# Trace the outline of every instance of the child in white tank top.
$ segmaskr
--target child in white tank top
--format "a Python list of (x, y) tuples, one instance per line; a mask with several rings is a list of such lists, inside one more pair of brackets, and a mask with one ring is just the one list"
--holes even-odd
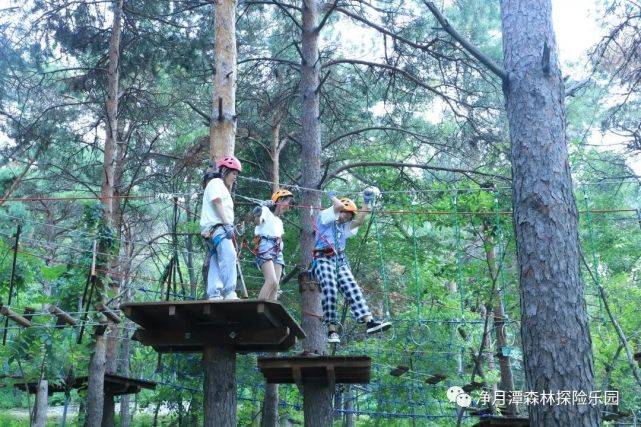
[(261, 206), (256, 207), (253, 212), (255, 225), (256, 253), (256, 264), (263, 274), (264, 278), (264, 283), (259, 294), (259, 299), (277, 301), (279, 285), (284, 265), (283, 250), (283, 243), (284, 227), (280, 216), (290, 210), (293, 203), (293, 194), (289, 191), (280, 189), (271, 196), (271, 207)]

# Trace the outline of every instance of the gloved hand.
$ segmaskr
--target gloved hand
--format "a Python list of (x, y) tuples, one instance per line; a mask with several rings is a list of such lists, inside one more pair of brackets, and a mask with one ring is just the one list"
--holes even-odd
[(234, 235), (234, 231), (235, 231), (233, 224), (223, 224), (223, 228), (225, 233), (225, 237), (229, 239), (232, 239)]
[(240, 236), (242, 236), (244, 234), (245, 230), (245, 225), (244, 221), (237, 224), (236, 229), (236, 233)]
[(363, 192), (363, 198), (365, 205), (370, 206), (371, 204), (374, 200), (376, 196), (375, 195), (373, 191), (369, 189), (365, 189)]
[(335, 191), (331, 190), (330, 190), (326, 192), (327, 196), (331, 199), (335, 197), (336, 197), (337, 193)]

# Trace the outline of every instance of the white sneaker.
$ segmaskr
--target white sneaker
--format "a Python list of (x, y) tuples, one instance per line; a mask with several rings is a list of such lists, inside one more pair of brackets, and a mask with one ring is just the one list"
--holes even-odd
[(235, 300), (239, 299), (235, 291), (231, 291), (231, 292), (224, 296), (224, 300)]
[(208, 297), (208, 300), (211, 301), (216, 301), (223, 300), (223, 297), (219, 295), (218, 296)]
[(329, 333), (328, 331), (328, 336), (327, 343), (340, 343), (340, 337), (338, 333), (334, 331), (330, 331)]

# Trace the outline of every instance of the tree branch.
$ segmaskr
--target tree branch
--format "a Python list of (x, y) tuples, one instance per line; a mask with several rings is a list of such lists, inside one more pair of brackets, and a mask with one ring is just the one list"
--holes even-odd
[(198, 114), (206, 120), (208, 125), (210, 124), (211, 118), (208, 114), (201, 110), (188, 100), (183, 100), (183, 102), (192, 108), (192, 110)]
[(467, 51), (475, 58), (489, 69), (504, 81), (507, 81), (508, 77), (505, 71), (476, 47), (464, 38), (450, 25), (448, 21), (434, 4), (433, 2), (423, 0), (425, 4), (435, 17), (444, 30), (453, 38), (460, 43), (463, 48)]
[(343, 63), (350, 64), (367, 65), (367, 66), (383, 68), (396, 72), (402, 75), (407, 79), (418, 85), (443, 98), (456, 103), (457, 101), (448, 96), (422, 81), (408, 72), (392, 65), (372, 62), (368, 61), (353, 59), (336, 59), (338, 60), (329, 61), (323, 64), (323, 68)]
[(330, 8), (327, 12), (323, 17), (321, 21), (314, 31), (318, 34), (320, 32), (327, 22), (329, 18), (332, 13), (336, 8), (338, 1), (339, 0), (335, 0)]
[(370, 131), (389, 131), (402, 133), (407, 134), (423, 142), (436, 146), (445, 146), (447, 145), (429, 142), (424, 140), (424, 136), (412, 131), (406, 129), (393, 127), (383, 126), (372, 126), (351, 131), (347, 132), (336, 137), (327, 142), (322, 148), (326, 149), (340, 140), (347, 137)]
[(453, 172), (463, 174), (467, 176), (472, 175), (480, 175), (494, 178), (509, 182), (511, 179), (498, 175), (471, 170), (427, 165), (425, 164), (418, 164), (398, 162), (359, 162), (356, 163), (345, 165), (338, 168), (326, 176), (325, 181), (334, 178), (340, 173), (346, 170), (359, 167), (383, 167), (406, 168), (416, 168), (430, 170)]
[(303, 27), (302, 26), (296, 19), (287, 9), (284, 5), (279, 2), (272, 0), (273, 5), (274, 4), (282, 10), (293, 22), (301, 31), (303, 31)]

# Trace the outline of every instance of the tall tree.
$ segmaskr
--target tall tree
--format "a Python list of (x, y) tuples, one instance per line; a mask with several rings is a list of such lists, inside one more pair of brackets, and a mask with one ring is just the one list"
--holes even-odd
[[(320, 75), (319, 40), (319, 13), (320, 5), (317, 0), (302, 0), (301, 78), (300, 83), (301, 107), (301, 155), (302, 185), (306, 188), (317, 188), (321, 180), (321, 148), (319, 93)], [(315, 314), (322, 312), (320, 302), (320, 289), (307, 286), (303, 290), (301, 296), (302, 326), (307, 336), (303, 343), (303, 350), (323, 355), (326, 351), (326, 338), (324, 326)], [(332, 425), (332, 401), (333, 391), (327, 386), (312, 384), (305, 384), (303, 392), (305, 425), (309, 427)], [(301, 213), (301, 248), (300, 261), (303, 266), (309, 265), (314, 243), (314, 233), (313, 224), (315, 213), (312, 208)], [(303, 190), (302, 199), (302, 206), (319, 206), (320, 202), (319, 192)]]
[[(213, 84), (213, 104), (210, 128), (210, 160), (214, 161), (221, 157), (234, 154), (236, 125), (235, 108), (236, 76), (236, 0), (217, 0), (214, 5), (215, 15), (214, 19), (215, 35), (214, 47), (215, 61)], [(232, 427), (237, 425), (236, 414), (237, 409), (236, 382), (236, 355), (233, 348), (213, 347), (206, 347), (203, 352), (204, 380), (204, 425), (214, 427), (222, 426)]]
[(213, 80), (213, 104), (210, 127), (210, 152), (211, 160), (215, 160), (226, 155), (232, 155), (235, 149), (236, 119), (235, 107), (236, 101), (236, 75), (237, 59), (236, 36), (236, 0), (216, 0), (214, 8), (215, 12), (214, 22), (215, 32), (214, 52), (215, 66)]
[[(105, 135), (101, 193), (101, 200), (103, 207), (103, 230), (107, 230), (110, 234), (101, 237), (97, 253), (104, 254), (109, 253), (112, 242), (109, 236), (113, 233), (114, 217), (114, 206), (117, 202), (114, 197), (114, 185), (116, 150), (118, 137), (118, 102), (120, 41), (122, 28), (122, 14), (123, 0), (114, 0), (112, 4), (113, 8), (113, 20), (109, 44), (107, 78), (107, 89)], [(85, 426), (90, 427), (102, 425), (104, 413), (103, 408), (105, 399), (104, 392), (104, 379), (106, 364), (106, 342), (103, 334), (96, 334), (94, 339), (89, 371), (89, 381), (87, 395), (87, 409), (85, 421)], [(105, 297), (104, 283), (99, 279), (96, 283), (98, 302)], [(112, 264), (102, 255), (100, 265), (107, 269)], [(105, 278), (109, 277), (108, 270)]]
[[(573, 192), (566, 140), (565, 93), (552, 21), (550, 0), (501, 0), (504, 66), (507, 77), (504, 88), (510, 132), (513, 185), (514, 222), (520, 283), (521, 315), (521, 331), (524, 353), (524, 364), (528, 390), (555, 392), (566, 390), (582, 391), (588, 395), (594, 388), (594, 368), (583, 283), (580, 274), (578, 214)], [(536, 405), (529, 408), (531, 424), (539, 426), (595, 426), (600, 424), (599, 408), (594, 405)]]

